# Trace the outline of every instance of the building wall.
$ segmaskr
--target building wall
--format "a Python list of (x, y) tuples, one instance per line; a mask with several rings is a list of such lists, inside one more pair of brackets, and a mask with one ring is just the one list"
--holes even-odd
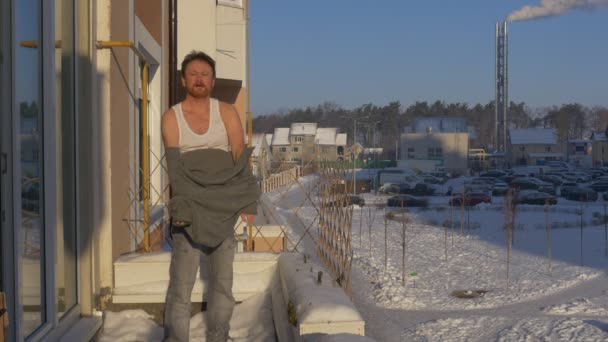
[[(111, 157), (110, 166), (112, 170), (111, 189), (112, 196), (111, 200), (112, 212), (112, 260), (114, 260), (121, 254), (131, 250), (131, 238), (125, 238), (125, 232), (129, 232), (128, 226), (123, 220), (122, 214), (129, 205), (128, 191), (130, 187), (129, 163), (131, 159), (130, 152), (131, 137), (134, 129), (130, 118), (134, 115), (131, 96), (132, 91), (134, 74), (131, 61), (129, 48), (113, 48), (112, 53), (115, 58), (111, 58), (110, 65), (110, 94), (109, 101)], [(131, 18), (132, 14), (129, 1), (112, 1), (110, 5), (110, 39), (116, 41), (131, 41)]]
[[(185, 56), (193, 50), (200, 50), (210, 55), (216, 62), (216, 86), (212, 96), (235, 106), (241, 118), (242, 126), (246, 128), (246, 97), (247, 93), (246, 66), (247, 61), (246, 46), (246, 32), (245, 9), (226, 6), (216, 5), (216, 0), (179, 0), (178, 5), (178, 36), (177, 57), (178, 69), (181, 68), (181, 62)], [(180, 88), (179, 100), (184, 99), (185, 93)]]
[(134, 0), (135, 15), (139, 18), (158, 44), (161, 45), (163, 41), (163, 0)]
[(511, 165), (519, 165), (523, 163), (521, 161), (523, 157), (527, 160), (527, 164), (531, 164), (531, 161), (536, 159), (529, 156), (530, 154), (541, 153), (560, 153), (562, 152), (558, 145), (554, 144), (526, 144), (522, 145), (510, 145), (510, 159)]
[[(469, 140), (468, 133), (406, 133), (401, 135), (401, 153), (400, 160), (406, 160), (413, 159), (422, 160), (437, 159), (436, 163), (437, 167), (442, 167), (448, 170), (457, 170), (461, 172), (466, 171), (468, 167), (467, 163), (469, 144)], [(429, 155), (429, 148), (441, 148), (441, 157), (434, 157)], [(414, 152), (407, 152), (412, 148)]]

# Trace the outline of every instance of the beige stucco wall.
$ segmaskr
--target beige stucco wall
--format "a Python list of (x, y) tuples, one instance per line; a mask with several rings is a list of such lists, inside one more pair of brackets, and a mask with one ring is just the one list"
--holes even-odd
[(245, 9), (237, 8), (226, 6), (217, 6), (217, 37), (215, 51), (218, 78), (241, 80), (246, 84), (246, 34)]
[[(443, 167), (447, 170), (458, 170), (462, 172), (466, 171), (468, 167), (467, 163), (468, 161), (469, 140), (468, 133), (406, 133), (401, 135), (400, 159), (405, 160), (412, 159), (425, 160), (429, 159), (428, 152), (428, 148), (442, 148), (442, 153)], [(408, 149), (414, 148), (413, 158), (408, 158)]]
[[(111, 182), (112, 232), (112, 259), (114, 260), (121, 254), (131, 250), (131, 241), (128, 227), (124, 221), (122, 215), (129, 204), (128, 190), (130, 186), (129, 164), (130, 158), (129, 152), (130, 140), (133, 130), (130, 119), (132, 115), (130, 95), (133, 86), (129, 84), (130, 75), (132, 81), (133, 73), (129, 49), (124, 48), (114, 48), (112, 54), (116, 57), (111, 59), (109, 79), (110, 83), (109, 111), (110, 119), (110, 142), (112, 178)], [(131, 17), (129, 1), (112, 1), (110, 11), (110, 40), (127, 41), (131, 40), (130, 29), (130, 23)]]
[[(163, 36), (163, 0), (134, 0), (135, 15), (140, 19), (146, 28), (159, 45), (162, 44)], [(164, 1), (167, 6), (169, 1)]]
[[(216, 78), (239, 82), (232, 84), (217, 82), (213, 96), (223, 101), (234, 104), (241, 118), (243, 127), (246, 128), (246, 65), (247, 61), (246, 48), (246, 32), (245, 9), (226, 6), (216, 5), (216, 0), (179, 0), (178, 5), (178, 33), (177, 56), (178, 69), (181, 68), (181, 62), (185, 56), (193, 50), (200, 50), (210, 55), (216, 62)], [(181, 89), (180, 102), (185, 95)]]

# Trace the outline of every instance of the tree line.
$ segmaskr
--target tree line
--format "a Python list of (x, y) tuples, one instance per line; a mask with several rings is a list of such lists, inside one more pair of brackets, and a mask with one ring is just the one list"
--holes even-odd
[[(253, 117), (253, 130), (257, 133), (272, 133), (276, 127), (289, 127), (291, 123), (300, 122), (318, 123), (318, 127), (337, 127), (339, 132), (348, 133), (348, 143), (352, 145), (356, 121), (357, 127), (357, 141), (366, 147), (384, 147), (384, 157), (389, 158), (395, 155), (395, 143), (405, 127), (410, 126), (415, 118), (426, 117), (462, 117), (467, 120), (467, 124), (476, 130), (477, 139), (473, 140), (471, 148), (488, 148), (492, 143), (494, 130), (495, 112), (494, 100), (486, 104), (448, 103), (438, 100), (432, 103), (424, 101), (417, 102), (407, 107), (403, 107), (400, 102), (396, 101), (383, 106), (378, 106), (370, 103), (351, 109), (344, 108), (332, 102), (328, 102), (304, 108), (294, 108), (271, 114)], [(608, 126), (608, 108), (599, 106), (590, 108), (578, 103), (571, 103), (533, 110), (523, 102), (509, 102), (508, 128), (531, 128), (536, 127), (555, 128), (560, 140), (589, 138), (592, 131), (605, 131)]]

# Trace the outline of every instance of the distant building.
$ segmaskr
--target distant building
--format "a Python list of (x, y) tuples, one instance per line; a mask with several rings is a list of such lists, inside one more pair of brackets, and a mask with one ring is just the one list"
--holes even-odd
[(568, 141), (566, 148), (566, 153), (568, 161), (573, 164), (578, 166), (588, 168), (593, 166), (592, 157), (592, 141), (585, 139), (573, 139)]
[(255, 148), (252, 154), (252, 160), (253, 172), (256, 177), (261, 178), (266, 178), (269, 174), (271, 168), (271, 164), (274, 159), (267, 138), (265, 134), (258, 133), (252, 135), (252, 142), (251, 146)]
[(590, 138), (592, 147), (592, 162), (594, 166), (605, 166), (608, 162), (608, 137), (605, 131), (593, 131)]
[(270, 146), (273, 157), (278, 161), (296, 162), (305, 165), (313, 161), (319, 161), (326, 160), (333, 161), (343, 159), (346, 152), (346, 146), (347, 134), (338, 132), (337, 128), (318, 128), (316, 123), (294, 123), (288, 128), (275, 128), (273, 134), (267, 134), (266, 139), (270, 141)]
[(471, 128), (467, 126), (465, 118), (448, 118), (438, 117), (436, 118), (424, 118), (416, 119), (411, 127), (406, 127), (400, 138), (400, 154), (398, 164), (400, 168), (428, 171), (443, 170), (460, 174), (466, 173), (468, 168), (468, 153)]
[(563, 152), (563, 148), (558, 142), (556, 130), (552, 128), (531, 128), (527, 129), (510, 129), (508, 133), (508, 159), (512, 165), (544, 165), (547, 161), (564, 160), (565, 156)]

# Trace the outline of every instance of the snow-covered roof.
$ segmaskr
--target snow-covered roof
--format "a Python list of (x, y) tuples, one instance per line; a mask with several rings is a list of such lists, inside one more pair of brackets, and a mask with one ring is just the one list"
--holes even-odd
[(336, 143), (336, 137), (337, 129), (335, 128), (317, 128), (315, 138), (316, 144), (321, 145), (335, 145)]
[(291, 126), (289, 134), (292, 135), (315, 135), (316, 133), (317, 127), (317, 123), (292, 123)]
[(274, 132), (272, 136), (272, 141), (271, 145), (273, 146), (282, 145), (290, 145), (289, 138), (290, 128), (275, 128)]
[(347, 142), (347, 134), (345, 133), (339, 133), (341, 134), (337, 134), (336, 139), (336, 145), (339, 146), (346, 146)]
[(557, 136), (555, 130), (551, 128), (531, 128), (527, 129), (511, 129), (509, 130), (511, 144), (515, 145), (534, 144), (557, 144)]
[(266, 143), (270, 146), (272, 143), (273, 134), (267, 134), (265, 135)]

